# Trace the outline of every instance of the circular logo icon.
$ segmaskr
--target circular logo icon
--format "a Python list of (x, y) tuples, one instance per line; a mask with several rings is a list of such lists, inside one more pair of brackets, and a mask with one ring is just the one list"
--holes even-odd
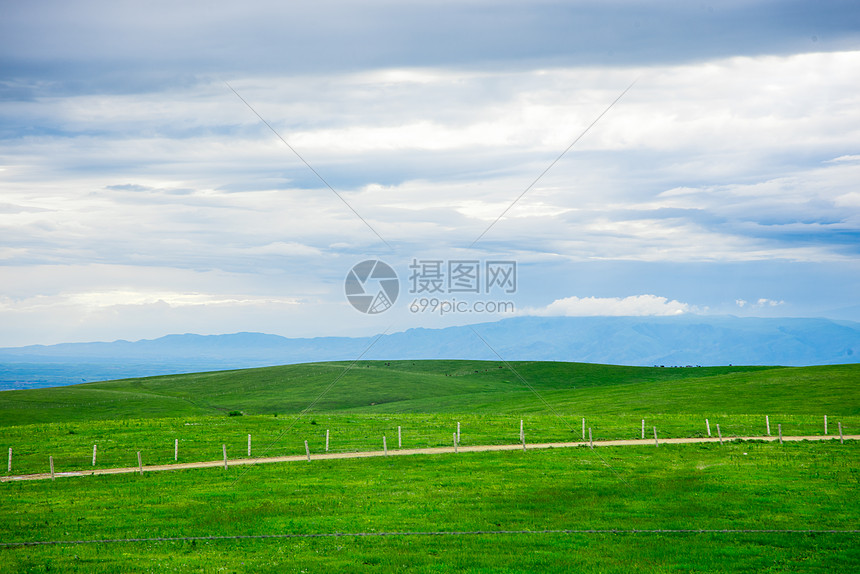
[(394, 270), (387, 264), (378, 260), (366, 260), (355, 265), (348, 273), (345, 280), (345, 293), (351, 305), (360, 312), (368, 314), (376, 314), (384, 312), (394, 304), (399, 294), (399, 280)]

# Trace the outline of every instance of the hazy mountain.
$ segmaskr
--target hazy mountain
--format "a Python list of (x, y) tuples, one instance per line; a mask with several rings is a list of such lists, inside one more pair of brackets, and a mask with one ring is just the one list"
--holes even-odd
[(632, 365), (720, 365), (729, 364), (810, 365), (860, 362), (860, 323), (822, 319), (769, 319), (683, 315), (674, 317), (518, 317), (485, 324), (434, 329), (413, 329), (384, 336), (368, 349), (374, 337), (289, 338), (257, 333), (201, 336), (196, 334), (170, 335), (152, 340), (64, 344), (0, 349), (0, 389), (63, 385), (92, 380), (330, 360), (353, 360), (366, 351), (364, 359), (440, 358), (575, 361)]

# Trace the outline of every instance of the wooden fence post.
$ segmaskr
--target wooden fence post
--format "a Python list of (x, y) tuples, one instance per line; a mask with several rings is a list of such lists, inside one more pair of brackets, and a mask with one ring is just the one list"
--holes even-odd
[(766, 426), (767, 436), (771, 436), (770, 426), (769, 421), (769, 415), (766, 415)]
[(95, 466), (96, 464), (97, 452), (97, 446), (95, 443), (93, 446), (92, 462), (92, 466)]
[(227, 461), (226, 444), (222, 444), (223, 458), (225, 472), (228, 468)]
[(706, 424), (706, 428), (708, 437), (711, 437), (711, 432), (709, 422), (710, 421), (706, 418), (705, 420)]
[(386, 437), (387, 436), (383, 435), (383, 443), (384, 455), (387, 456), (387, 444)]
[(51, 477), (52, 481), (55, 480), (54, 470), (54, 466), (53, 457), (49, 455), (49, 460)]
[(721, 431), (719, 423), (716, 424), (719, 440), (719, 441), (721, 445), (723, 444), (723, 440), (721, 435)]
[(583, 417), (582, 420), (582, 440), (585, 441), (585, 436), (586, 426), (585, 417)]
[(642, 419), (641, 424), (641, 439), (644, 439), (645, 437), (645, 419)]
[(781, 424), (782, 423), (778, 424), (779, 441), (782, 446), (783, 442), (781, 427)]
[(826, 436), (828, 434), (827, 415), (824, 415), (824, 435)]
[(455, 453), (458, 453), (458, 445), (457, 434), (455, 431), (453, 434), (453, 439), (454, 449)]
[(137, 450), (137, 455), (139, 468), (139, 472), (141, 476), (143, 475), (142, 462), (141, 452)]
[(524, 441), (524, 426), (523, 421), (521, 418), (520, 425), (520, 438), (521, 442)]
[(457, 423), (457, 431), (456, 436), (458, 444), (460, 442), (461, 430), (461, 426), (459, 420)]
[(399, 449), (402, 448), (402, 443), (401, 426), (398, 426), (398, 447)]
[(658, 439), (657, 435), (656, 426), (654, 426), (653, 429), (655, 443), (655, 447), (659, 447)]
[(252, 440), (251, 438), (251, 434), (248, 434), (247, 454), (249, 458), (251, 456), (252, 448), (251, 444)]
[(175, 439), (174, 448), (174, 460), (177, 461), (178, 459), (178, 438)]
[(306, 439), (304, 442), (306, 451), (307, 461), (310, 461), (311, 459), (309, 449), (308, 442)]
[(8, 468), (7, 472), (11, 472), (12, 468), (12, 447), (9, 447), (8, 456)]
[[(840, 439), (840, 444), (844, 444), (841, 422), (838, 422), (838, 426)], [(10, 450), (10, 470), (11, 468), (11, 448)]]
[(589, 426), (588, 431), (588, 433), (590, 448), (593, 449), (593, 441), (592, 430)]
[(325, 451), (328, 452), (329, 450), (329, 429), (327, 429), (326, 432), (326, 436)]

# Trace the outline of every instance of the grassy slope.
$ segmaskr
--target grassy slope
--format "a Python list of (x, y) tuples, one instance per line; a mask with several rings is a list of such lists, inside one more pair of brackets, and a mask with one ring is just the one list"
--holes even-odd
[[(618, 528), (715, 528), (860, 529), (858, 444), (833, 442), (817, 444), (745, 444), (493, 453), (350, 460), (176, 472), (4, 484), (0, 487), (0, 540), (20, 540), (328, 532)], [(333, 428), (333, 451), (379, 449), (380, 435), (396, 436), (396, 426), (403, 425), (405, 446), (447, 445), (456, 421), (463, 421), (464, 444), (514, 442), (520, 418), (525, 418), (530, 441), (578, 438), (580, 414), (601, 438), (637, 436), (640, 416), (659, 427), (663, 436), (702, 434), (702, 413), (723, 424), (724, 434), (762, 432), (762, 412), (783, 423), (786, 433), (820, 432), (821, 412), (852, 423), (854, 433), (860, 420), (860, 365), (800, 368), (748, 368), (660, 369), (555, 363), (514, 363), (514, 368), (563, 416), (555, 417), (511, 372), (497, 363), (404, 361), (362, 363), (335, 383), (315, 412), (296, 422), (295, 416), (343, 372), (345, 362), (105, 382), (60, 388), (0, 393), (0, 442), (15, 446), (15, 471), (46, 471), (46, 453), (53, 453), (59, 470), (88, 467), (93, 442), (99, 444), (99, 466), (133, 465), (137, 449), (143, 451), (146, 463), (171, 462), (173, 437), (181, 439), (181, 460), (218, 459), (224, 442), (233, 458), (244, 450), (247, 432), (254, 434), (255, 454), (298, 454), (308, 438), (315, 453), (322, 449), (325, 428)], [(860, 570), (857, 535), (773, 534), (745, 535), (503, 535), (451, 538), (418, 537), (373, 539), (350, 538), (95, 545), (0, 549), (0, 571), (124, 572), (129, 571), (402, 571), (407, 564), (422, 572), (631, 571), (820, 572)], [(228, 417), (224, 413), (237, 408), (258, 416)]]
[[(245, 535), (288, 533), (582, 529), (859, 529), (857, 444), (745, 444), (617, 448), (594, 452), (587, 449), (344, 460), (151, 474), (108, 476), (2, 485), (4, 502), (0, 507), (0, 539), (7, 541)], [(851, 572), (860, 568), (860, 550), (856, 534), (771, 534), (504, 535), (439, 537), (289, 539), (142, 543), (0, 549), (4, 567), (16, 572), (56, 570), (90, 572), (205, 571), (333, 572), (400, 572), (407, 565), (419, 572), (566, 572), (577, 571), (614, 572)]]
[[(0, 426), (81, 420), (166, 417), (219, 414), (235, 409), (258, 414), (297, 413), (318, 397), (332, 382), (337, 381), (316, 406), (315, 411), (398, 412), (463, 412), (516, 413), (548, 411), (511, 371), (499, 363), (468, 361), (402, 361), (389, 363), (364, 361), (343, 375), (347, 363), (323, 363), (101, 382), (64, 387), (0, 393)], [(836, 415), (860, 415), (860, 394), (856, 390), (860, 375), (860, 364), (797, 368), (759, 367), (728, 367), (669, 369), (565, 363), (525, 362), (512, 364), (518, 374), (559, 411), (566, 414), (595, 413), (774, 413), (795, 414), (824, 412)]]

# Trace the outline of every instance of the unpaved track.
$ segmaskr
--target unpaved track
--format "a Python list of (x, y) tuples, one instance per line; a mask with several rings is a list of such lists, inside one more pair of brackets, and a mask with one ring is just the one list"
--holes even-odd
[[(318, 460), (394, 456), (439, 454), (454, 453), (455, 447), (443, 447), (408, 449), (390, 449), (386, 452), (381, 450), (377, 451), (311, 454), (311, 461)], [(494, 451), (548, 449), (553, 448), (588, 447), (589, 441), (569, 442), (522, 444), (458, 446), (455, 451), (462, 453)], [(224, 467), (224, 459), (220, 460), (162, 465), (143, 465), (142, 472), (150, 472), (201, 468)], [(233, 466), (287, 462), (309, 461), (307, 455), (293, 455), (289, 456), (237, 459), (227, 460), (227, 466)], [(113, 474), (136, 473), (141, 471), (140, 467), (108, 468), (67, 472), (55, 472), (55, 477), (72, 477)], [(615, 440), (593, 441), (593, 447), (655, 445), (654, 439), (635, 439), (631, 440)], [(659, 439), (659, 445), (721, 442), (718, 437), (705, 438), (675, 438)], [(48, 479), (52, 478), (50, 472), (39, 474), (0, 476), (0, 482)], [(839, 436), (782, 436), (783, 442), (838, 440)], [(768, 436), (752, 436), (750, 437), (724, 437), (721, 441), (747, 440), (778, 441), (780, 437)], [(844, 440), (860, 440), (860, 435), (844, 435)]]

